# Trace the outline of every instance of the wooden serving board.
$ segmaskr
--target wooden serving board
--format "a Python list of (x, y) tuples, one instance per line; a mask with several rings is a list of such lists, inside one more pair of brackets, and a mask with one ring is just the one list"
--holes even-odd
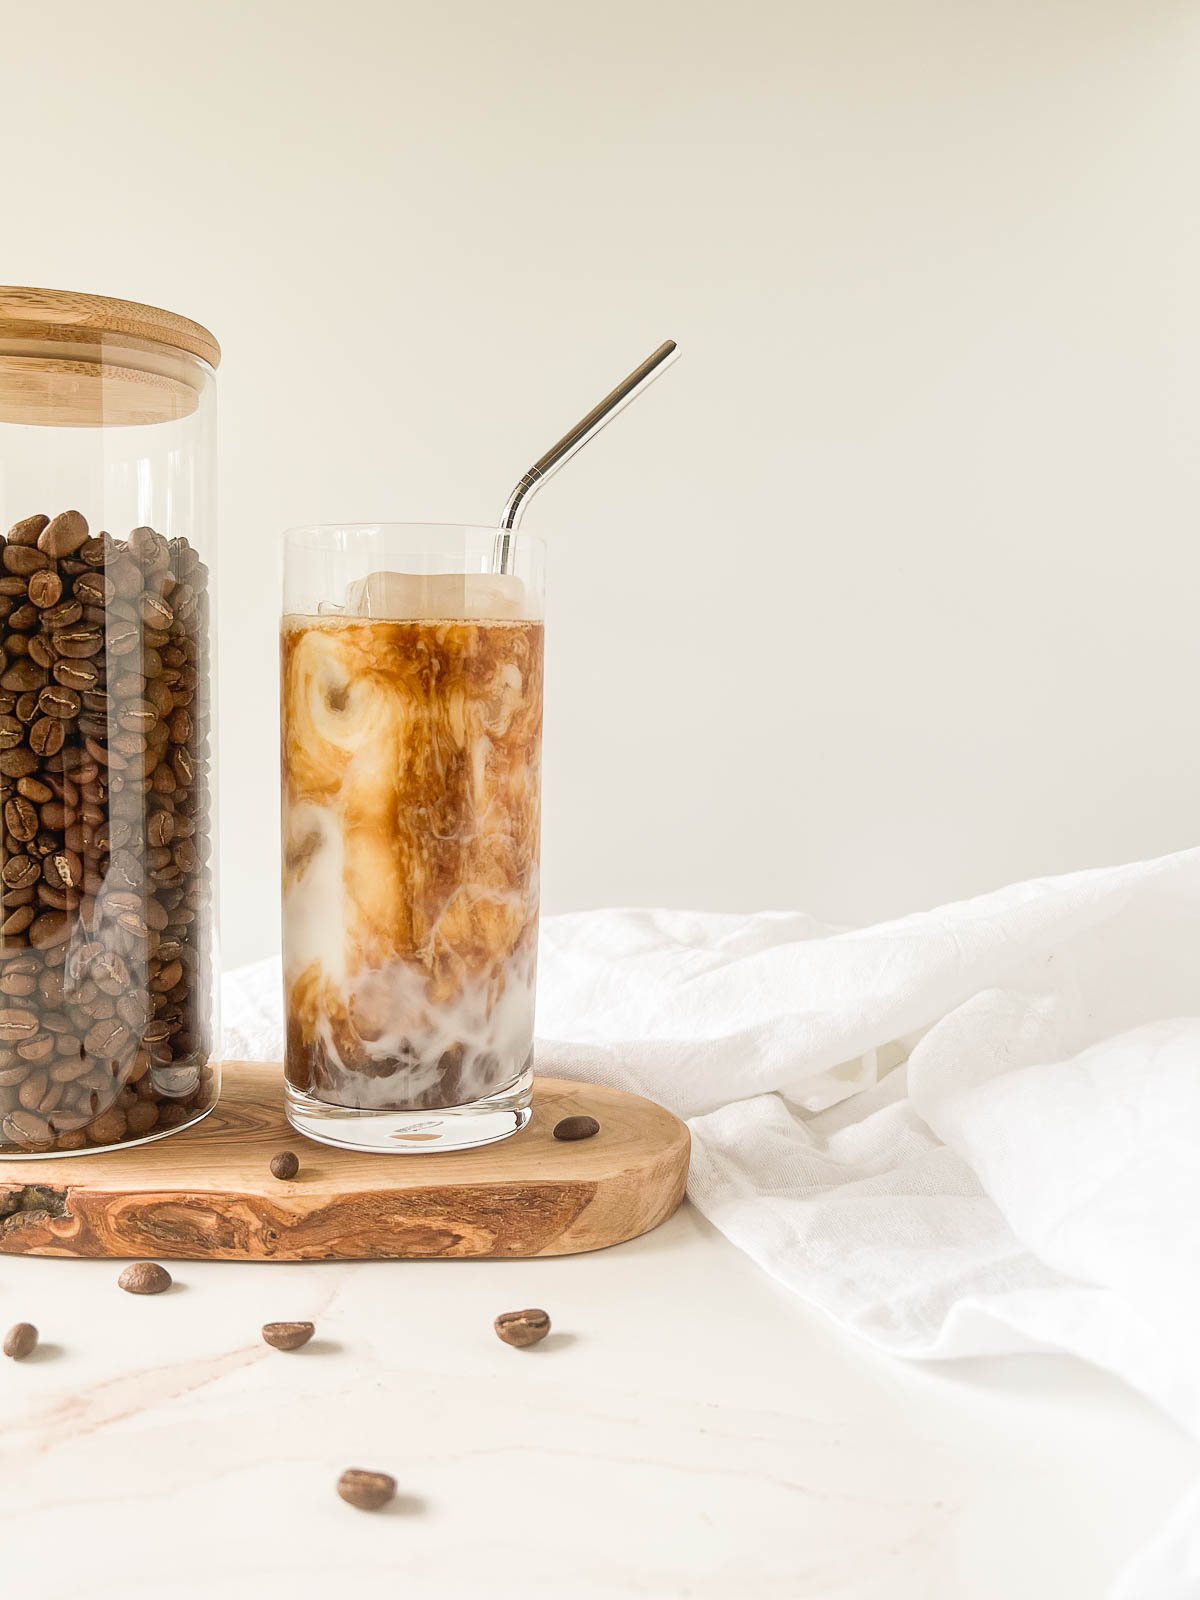
[[(667, 1219), (682, 1201), (691, 1150), (687, 1126), (652, 1102), (622, 1091), (555, 1079), (537, 1080), (530, 1125), (507, 1141), (457, 1154), (373, 1155), (346, 1152), (308, 1141), (289, 1127), (283, 1114), (280, 1066), (226, 1062), (222, 1100), (206, 1120), (195, 1128), (152, 1144), (81, 1158), (0, 1162), (0, 1254), (45, 1256), (269, 1261), (552, 1256), (593, 1250), (636, 1237)], [(582, 1142), (555, 1141), (551, 1131), (561, 1117), (589, 1113), (601, 1123), (600, 1133)], [(269, 1173), (270, 1157), (286, 1148), (296, 1151), (302, 1165), (295, 1181), (279, 1181)]]

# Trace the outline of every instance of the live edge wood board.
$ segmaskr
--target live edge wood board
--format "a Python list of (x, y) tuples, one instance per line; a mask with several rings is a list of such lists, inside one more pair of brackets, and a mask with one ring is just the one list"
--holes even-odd
[[(0, 1254), (45, 1256), (268, 1261), (555, 1256), (598, 1249), (639, 1236), (671, 1216), (683, 1197), (690, 1150), (689, 1131), (676, 1117), (646, 1099), (612, 1089), (555, 1079), (538, 1079), (531, 1122), (523, 1132), (499, 1144), (460, 1154), (374, 1156), (342, 1152), (308, 1141), (287, 1126), (281, 1107), (281, 1069), (274, 1065), (226, 1063), (222, 1101), (203, 1124), (160, 1142), (83, 1158), (0, 1162)], [(561, 1117), (589, 1113), (601, 1123), (601, 1133), (583, 1142), (555, 1141), (551, 1131)], [(302, 1165), (295, 1181), (277, 1181), (268, 1170), (271, 1156), (284, 1149), (295, 1149)]]

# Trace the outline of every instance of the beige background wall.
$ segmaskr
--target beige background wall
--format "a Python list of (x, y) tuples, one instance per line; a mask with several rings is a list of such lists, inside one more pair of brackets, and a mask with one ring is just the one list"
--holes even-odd
[(222, 339), (222, 776), (226, 949), (234, 961), (276, 945), (275, 632), (278, 530), (297, 521), (384, 518), (491, 520), (527, 462), (662, 336), (678, 338), (686, 359), (539, 497), (526, 525), (552, 536), (545, 852), (548, 909), (626, 902), (723, 907), (798, 906), (847, 921), (879, 917), (1027, 875), (1169, 850), (1196, 839), (1200, 784), (1196, 752), (1200, 282), (1195, 176), (1200, 120), (1200, 17), (1188, 4), (1008, 0), (565, 4), (560, 0), (474, 0), (446, 5), (276, 0), (246, 5), (66, 1), (3, 10), (1, 279), (142, 297), (205, 320)]

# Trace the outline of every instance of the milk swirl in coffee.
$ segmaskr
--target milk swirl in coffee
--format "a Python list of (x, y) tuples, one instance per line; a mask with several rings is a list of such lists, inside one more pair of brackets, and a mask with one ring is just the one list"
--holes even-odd
[(460, 1106), (506, 1088), (527, 1070), (532, 1036), (537, 924), (543, 630), (515, 576), (376, 574), (351, 586), (339, 615), (285, 617), (281, 648), (284, 979), (287, 1015), (287, 1077), (297, 1089), (331, 1104), (379, 1111)]

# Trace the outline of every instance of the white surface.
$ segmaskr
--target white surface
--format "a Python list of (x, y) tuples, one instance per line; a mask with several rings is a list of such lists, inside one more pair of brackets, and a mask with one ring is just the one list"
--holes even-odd
[(445, 7), (368, 0), (260, 0), (245, 6), (62, 1), (6, 8), (0, 75), (7, 278), (146, 298), (208, 321), (222, 341), (222, 874), (231, 965), (277, 948), (276, 559), (280, 528), (325, 519), (494, 520), (516, 476), (645, 353), (671, 335), (686, 352), (678, 366), (535, 499), (528, 526), (550, 533), (544, 891), (551, 911), (609, 903), (805, 907), (837, 921), (870, 921), (1037, 873), (1160, 853), (1193, 842), (1200, 798), (1192, 709), (1197, 660), (1200, 246), (1192, 195), (1200, 122), (1200, 12), (1175, 0), (971, 0), (742, 0), (737, 4), (461, 0)]
[[(1200, 1315), (1193, 1270), (1200, 1253), (1200, 1100), (1195, 1063), (1200, 1055), (1200, 849), (1157, 861), (1030, 882), (893, 923), (841, 933), (800, 914), (747, 916), (643, 911), (590, 912), (545, 920), (540, 947), (537, 1062), (539, 1071), (631, 1087), (687, 1117), (694, 1143), (688, 1195), (709, 1218), (771, 1274), (879, 1348), (920, 1359), (1068, 1350), (1122, 1377), (1196, 1436), (1200, 1431)], [(227, 1049), (233, 1059), (279, 1060), (283, 1047), (278, 961), (263, 962), (226, 979)], [(1143, 1570), (1126, 1593), (1138, 1600), (1193, 1600), (1200, 1580), (1200, 1540), (1190, 1537), (1200, 1485), (1186, 1510), (1173, 1507), (1172, 1554), (1152, 1558), (1175, 1579), (1149, 1589)]]
[[(688, 1208), (654, 1235), (604, 1253), (559, 1261), (306, 1266), (178, 1263), (176, 1288), (156, 1300), (123, 1295), (114, 1263), (4, 1259), (0, 1267), (0, 1322), (35, 1320), (47, 1346), (23, 1365), (0, 1360), (0, 1590), (41, 1600), (261, 1600), (266, 1597), (458, 1600), (628, 1596), (693, 1600), (1094, 1600), (1200, 1469), (1200, 1450), (1119, 1385), (1066, 1358), (974, 1361), (934, 1367), (895, 1363), (870, 1351), (775, 1285)], [(338, 1473), (351, 1464), (392, 1471), (408, 1498), (394, 1513), (370, 1517), (344, 1506), (333, 1492)], [(535, 1352), (510, 1351), (490, 1331), (496, 1312), (532, 1304), (550, 1310), (556, 1333)], [(269, 1350), (256, 1337), (263, 1320), (312, 1317), (320, 1339), (294, 1355)]]

